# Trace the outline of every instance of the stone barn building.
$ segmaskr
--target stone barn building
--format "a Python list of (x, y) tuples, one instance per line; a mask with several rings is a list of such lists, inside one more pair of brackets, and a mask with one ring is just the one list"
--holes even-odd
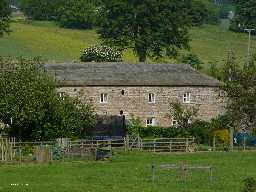
[(135, 64), (113, 63), (78, 63), (76, 64), (49, 64), (45, 65), (46, 70), (55, 76), (59, 86), (58, 90), (60, 95), (67, 94), (71, 96), (78, 97), (83, 100), (90, 100), (94, 106), (97, 114), (111, 116), (124, 114), (127, 120), (133, 115), (140, 118), (144, 122), (145, 126), (160, 126), (167, 127), (176, 123), (176, 120), (171, 117), (169, 104), (171, 100), (175, 99), (188, 106), (195, 105), (199, 105), (199, 118), (207, 121), (223, 112), (223, 98), (219, 89), (220, 83), (218, 80), (200, 73), (192, 68), (188, 65), (178, 64)]

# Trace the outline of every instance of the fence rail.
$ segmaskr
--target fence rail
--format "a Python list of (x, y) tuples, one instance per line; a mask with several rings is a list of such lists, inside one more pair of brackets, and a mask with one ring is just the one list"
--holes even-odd
[(146, 139), (142, 139), (139, 137), (127, 137), (125, 138), (118, 138), (97, 140), (95, 139), (88, 139), (72, 140), (65, 138), (61, 138), (54, 141), (21, 142), (17, 142), (14, 138), (0, 138), (0, 161), (6, 162), (14, 160), (23, 161), (31, 161), (35, 160), (38, 162), (48, 162), (54, 159), (60, 152), (62, 156), (71, 157), (77, 156), (84, 157), (91, 157), (96, 154), (98, 149), (111, 151), (114, 150), (122, 150), (127, 151), (138, 150), (142, 151), (163, 152), (191, 152), (195, 150), (195, 138), (168, 138)]

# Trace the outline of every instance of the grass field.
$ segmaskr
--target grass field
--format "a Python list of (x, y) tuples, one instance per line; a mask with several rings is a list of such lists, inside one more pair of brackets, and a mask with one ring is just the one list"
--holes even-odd
[[(47, 191), (52, 192), (155, 192), (163, 192), (170, 191), (177, 192), (181, 191), (196, 192), (239, 192), (243, 185), (242, 181), (247, 177), (256, 177), (256, 168), (255, 163), (256, 153), (250, 152), (236, 152), (232, 153), (224, 152), (218, 153), (177, 154), (165, 154), (137, 153), (121, 153), (115, 154), (111, 162), (74, 162), (45, 165), (0, 165), (0, 191), (5, 192), (9, 191), (14, 192), (43, 192)], [(179, 180), (177, 171), (166, 171), (157, 172), (159, 181), (152, 185), (151, 179), (150, 164), (173, 163), (185, 162), (192, 165), (208, 165), (210, 164), (214, 166), (213, 175), (213, 182), (209, 184), (207, 173), (202, 171), (194, 172), (190, 175), (186, 185)]]
[[(82, 50), (88, 46), (96, 44), (100, 42), (95, 31), (91, 30), (77, 30), (60, 28), (55, 24), (51, 22), (33, 22), (29, 23), (19, 22), (13, 22), (11, 26), (12, 31), (9, 36), (0, 39), (0, 56), (20, 56), (31, 57), (40, 56), (45, 60), (53, 60), (58, 62), (78, 60)], [(226, 58), (228, 50), (233, 49), (237, 54), (239, 58), (244, 58), (246, 56), (247, 46), (247, 35), (231, 32), (227, 28), (225, 24), (217, 26), (209, 25), (198, 28), (193, 28), (191, 31), (191, 51), (196, 54), (206, 63), (212, 61), (222, 64)], [(124, 56), (124, 60), (127, 62), (138, 62), (132, 51), (127, 51)], [(255, 37), (252, 42), (253, 50), (255, 47)], [(171, 61), (169, 60), (165, 60), (162, 62)]]

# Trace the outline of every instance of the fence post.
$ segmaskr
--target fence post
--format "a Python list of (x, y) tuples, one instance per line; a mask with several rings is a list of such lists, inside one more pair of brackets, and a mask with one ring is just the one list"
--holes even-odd
[(154, 152), (156, 152), (156, 140), (155, 138), (153, 143), (154, 147)]
[(187, 137), (186, 140), (186, 152), (188, 152), (189, 142)]
[(170, 140), (170, 146), (169, 144), (170, 152), (172, 152), (172, 140)]
[(230, 126), (229, 130), (230, 136), (229, 134), (230, 138), (230, 151), (233, 151), (234, 147), (234, 140), (233, 142), (234, 138), (234, 131), (233, 127)]
[(216, 151), (216, 136), (214, 134), (213, 141), (213, 151)]
[(243, 137), (243, 149), (245, 152), (246, 148), (246, 139), (244, 135)]
[(109, 142), (109, 149), (112, 150), (112, 139), (110, 139)]
[(19, 146), (19, 163), (21, 164), (22, 157), (21, 144)]
[(156, 182), (155, 181), (155, 167), (152, 163), (151, 167), (152, 173), (152, 183)]
[(209, 176), (211, 177), (209, 179), (211, 183), (213, 180), (212, 168), (211, 166), (209, 171), (210, 171), (209, 175), (210, 174)]

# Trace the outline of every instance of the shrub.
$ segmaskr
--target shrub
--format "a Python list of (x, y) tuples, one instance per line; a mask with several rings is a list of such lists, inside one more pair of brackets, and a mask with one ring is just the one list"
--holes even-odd
[(83, 53), (80, 59), (82, 62), (118, 62), (122, 61), (122, 53), (119, 51), (113, 48), (106, 46), (91, 46), (93, 47), (86, 48)]
[(228, 144), (229, 142), (229, 130), (227, 129), (224, 129), (220, 130), (214, 131), (214, 134), (216, 138), (216, 141), (223, 144)]
[(244, 187), (241, 192), (256, 192), (256, 180), (253, 178), (246, 178), (244, 181)]
[(203, 62), (200, 59), (197, 55), (192, 53), (187, 53), (189, 54), (183, 55), (182, 59), (182, 63), (188, 64), (194, 68), (198, 70), (202, 69), (202, 66), (201, 66)]
[(200, 143), (207, 143), (210, 139), (210, 123), (206, 121), (196, 120), (198, 121), (196, 121), (192, 124), (190, 129), (188, 129), (189, 134), (196, 138), (197, 142)]
[(142, 134), (141, 133), (141, 129), (143, 128), (142, 121), (138, 118), (137, 118), (132, 115), (132, 117), (130, 121), (129, 120), (128, 129), (128, 133), (130, 136), (134, 136)]
[(190, 136), (187, 130), (179, 128), (173, 127), (167, 127), (169, 128), (163, 127), (145, 127), (140, 129), (140, 136), (144, 138), (145, 137), (163, 138), (167, 138), (184, 137), (188, 137)]

